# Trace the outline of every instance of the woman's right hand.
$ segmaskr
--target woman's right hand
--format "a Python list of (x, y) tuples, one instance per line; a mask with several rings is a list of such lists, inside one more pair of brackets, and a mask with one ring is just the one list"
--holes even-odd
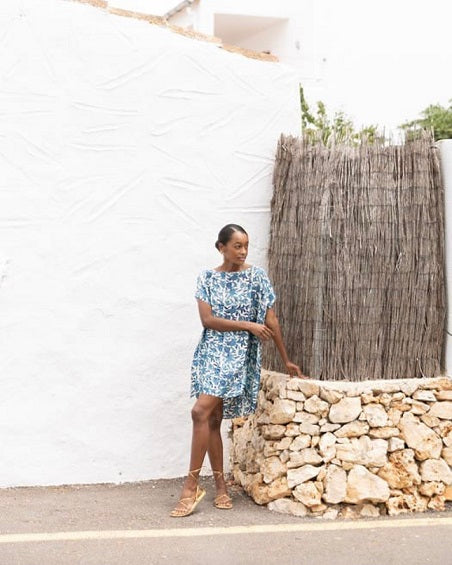
[(254, 323), (256, 322), (249, 322), (249, 332), (251, 333), (263, 341), (267, 341), (273, 337), (273, 331), (269, 327), (264, 324)]

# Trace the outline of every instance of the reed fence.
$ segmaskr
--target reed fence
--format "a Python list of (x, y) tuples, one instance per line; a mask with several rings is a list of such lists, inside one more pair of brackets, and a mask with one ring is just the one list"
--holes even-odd
[[(445, 311), (444, 250), (444, 201), (437, 150), (431, 138), (425, 137), (400, 145), (371, 144), (364, 140), (356, 147), (341, 145), (329, 147), (290, 136), (281, 136), (277, 149), (273, 180), (274, 187), (269, 252), (269, 273), (278, 297), (275, 307), (282, 327), (290, 357), (300, 364), (305, 374), (323, 380), (352, 380), (432, 377), (441, 373)], [(266, 368), (282, 370), (275, 346), (264, 347), (263, 364)]]

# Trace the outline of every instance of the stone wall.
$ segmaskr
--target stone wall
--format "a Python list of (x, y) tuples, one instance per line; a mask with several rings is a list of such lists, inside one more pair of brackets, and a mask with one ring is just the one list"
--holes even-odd
[(443, 510), (447, 501), (452, 499), (452, 379), (447, 377), (360, 382), (356, 383), (327, 382), (287, 377), (277, 373), (263, 371), (257, 410), (253, 416), (233, 420), (232, 429), (231, 465), (235, 479), (258, 504), (268, 504), (269, 509), (300, 516), (315, 515), (327, 518), (390, 515), (414, 511)]

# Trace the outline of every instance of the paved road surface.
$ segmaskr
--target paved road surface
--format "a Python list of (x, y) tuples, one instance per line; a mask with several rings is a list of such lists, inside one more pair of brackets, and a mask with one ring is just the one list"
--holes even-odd
[(452, 565), (452, 506), (445, 512), (416, 514), (356, 520), (327, 520), (319, 518), (298, 518), (277, 514), (256, 505), (238, 489), (233, 490), (234, 510), (221, 512), (213, 507), (213, 483), (206, 478), (203, 482), (209, 492), (192, 516), (182, 519), (174, 519), (167, 516), (179, 496), (181, 480), (151, 481), (118, 485), (99, 485), (6, 489), (0, 490), (1, 511), (0, 518), (0, 565), (157, 565), (161, 564), (270, 565), (396, 565), (408, 563), (412, 565)]

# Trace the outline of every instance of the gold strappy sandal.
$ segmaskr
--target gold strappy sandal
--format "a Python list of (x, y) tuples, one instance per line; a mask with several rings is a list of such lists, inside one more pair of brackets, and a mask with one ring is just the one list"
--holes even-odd
[[(199, 503), (204, 497), (206, 493), (206, 491), (197, 485), (196, 490), (194, 495), (190, 497), (185, 497), (178, 500), (178, 505), (182, 505), (183, 508), (178, 509), (176, 508), (171, 511), (170, 516), (173, 517), (185, 517), (191, 514)], [(201, 469), (197, 469), (195, 470), (189, 471), (188, 475), (198, 481), (199, 475), (197, 477), (194, 473), (200, 472)]]
[[(214, 506), (219, 509), (232, 509), (233, 506), (231, 497), (226, 493), (225, 493), (218, 495), (214, 500)], [(222, 471), (213, 471), (214, 476), (219, 476), (219, 477), (224, 475)]]

